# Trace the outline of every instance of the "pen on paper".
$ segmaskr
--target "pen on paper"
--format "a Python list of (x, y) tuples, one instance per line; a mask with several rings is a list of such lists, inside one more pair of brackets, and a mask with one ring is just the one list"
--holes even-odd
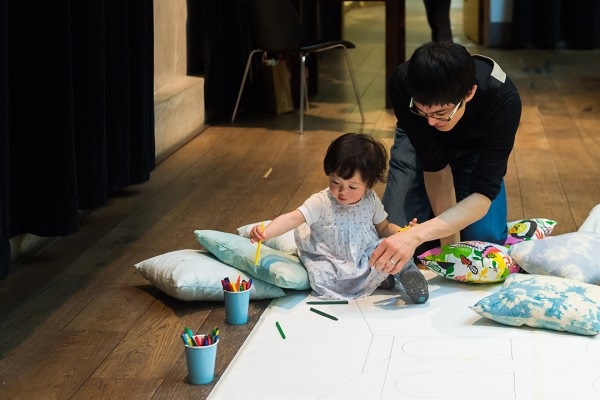
[(277, 320), (276, 322), (276, 326), (282, 338), (282, 339), (286, 339), (285, 333), (284, 333), (282, 328), (279, 322)]
[(307, 301), (306, 304), (312, 305), (316, 305), (320, 304), (327, 305), (346, 304), (348, 304), (348, 300), (335, 300), (333, 301)]
[(327, 318), (337, 321), (338, 319), (338, 318), (332, 315), (331, 315), (319, 310), (312, 307), (311, 306), (310, 311), (311, 311)]

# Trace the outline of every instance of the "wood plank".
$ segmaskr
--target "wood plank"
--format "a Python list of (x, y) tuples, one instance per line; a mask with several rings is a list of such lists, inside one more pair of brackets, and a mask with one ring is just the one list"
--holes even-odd
[[(104, 207), (82, 213), (82, 225), (79, 233), (55, 240), (30, 257), (14, 263), (11, 275), (0, 282), (0, 378), (3, 398), (82, 398), (189, 399), (206, 398), (268, 306), (269, 300), (250, 302), (250, 322), (242, 327), (225, 325), (223, 302), (180, 301), (162, 293), (143, 278), (132, 265), (147, 258), (173, 250), (200, 247), (193, 234), (194, 229), (213, 229), (230, 232), (243, 225), (274, 217), (299, 206), (309, 196), (327, 185), (321, 162), (331, 140), (348, 131), (364, 132), (382, 139), (388, 148), (392, 146), (396, 121), (392, 111), (384, 107), (386, 84), (383, 43), (377, 40), (383, 25), (380, 20), (374, 32), (356, 36), (357, 49), (351, 51), (367, 119), (361, 124), (351, 85), (338, 79), (347, 70), (339, 56), (320, 59), (320, 93), (312, 98), (305, 135), (298, 134), (299, 117), (296, 111), (284, 114), (247, 113), (234, 124), (217, 122), (159, 164), (148, 182), (126, 189)], [(597, 132), (600, 121), (600, 80), (597, 69), (600, 50), (509, 50), (480, 48), (459, 37), (471, 52), (489, 55), (498, 61), (519, 88), (523, 104), (522, 117), (506, 176), (509, 219), (544, 217), (559, 221), (553, 235), (575, 231), (600, 199), (600, 136)], [(215, 383), (199, 386), (189, 385), (182, 343), (178, 335), (185, 324), (202, 333), (220, 325), (222, 336), (218, 352)], [(423, 14), (413, 14), (423, 6), (416, 1), (407, 3), (411, 26), (407, 33), (407, 48), (413, 48), (430, 35)], [(383, 14), (383, 3), (362, 14), (354, 21), (373, 25), (368, 14)], [(385, 186), (380, 184), (375, 189), (381, 197)]]

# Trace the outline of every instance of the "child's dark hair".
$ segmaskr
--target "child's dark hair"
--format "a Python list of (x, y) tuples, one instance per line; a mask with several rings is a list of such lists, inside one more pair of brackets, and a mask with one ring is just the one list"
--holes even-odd
[(451, 104), (458, 104), (477, 82), (475, 75), (475, 65), (471, 56), (464, 46), (451, 42), (431, 42), (422, 45), (416, 49), (411, 57), (407, 73), (409, 90), (414, 100), (424, 105), (429, 106)]
[(343, 179), (349, 179), (358, 171), (365, 182), (368, 188), (372, 188), (377, 181), (385, 182), (385, 177), (387, 158), (387, 154), (386, 149), (381, 141), (366, 134), (350, 133), (346, 133), (336, 139), (330, 144), (324, 159), (324, 170), (326, 175), (335, 174)]

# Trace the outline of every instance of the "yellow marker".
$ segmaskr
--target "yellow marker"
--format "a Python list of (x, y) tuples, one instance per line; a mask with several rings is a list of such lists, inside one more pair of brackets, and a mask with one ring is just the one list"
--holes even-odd
[[(406, 230), (412, 227), (413, 226), (409, 224), (405, 226), (398, 229), (398, 232), (401, 232)], [(416, 223), (415, 224), (416, 226)]]
[[(257, 247), (255, 259), (255, 265), (258, 265), (260, 256), (260, 251), (262, 240), (257, 243)], [(261, 229), (264, 234), (264, 222), (265, 221), (261, 222)]]

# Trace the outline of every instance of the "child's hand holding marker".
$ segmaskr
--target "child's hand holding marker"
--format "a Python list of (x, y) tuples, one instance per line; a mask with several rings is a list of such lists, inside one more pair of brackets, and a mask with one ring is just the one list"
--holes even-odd
[(231, 282), (228, 277), (224, 278), (221, 282), (223, 287), (223, 290), (227, 291), (234, 292), (249, 290), (252, 285), (252, 279), (247, 280), (241, 280), (241, 276), (238, 276), (236, 283)]
[(253, 228), (250, 234), (250, 239), (252, 243), (258, 241), (257, 246), (257, 248), (255, 258), (255, 265), (259, 265), (260, 254), (260, 250), (262, 242), (262, 241), (266, 239), (265, 233), (264, 222), (265, 221), (261, 222), (260, 228), (257, 226), (253, 227)]
[(196, 346), (208, 346), (213, 344), (217, 342), (219, 338), (219, 328), (215, 326), (209, 335), (194, 335), (192, 331), (189, 327), (185, 327), (181, 337), (185, 345), (193, 347)]
[(263, 241), (267, 240), (267, 238), (265, 234), (265, 226), (264, 221), (259, 224), (255, 225), (251, 230), (249, 236), (251, 243), (259, 243)]
[(398, 232), (401, 232), (406, 230), (414, 226), (418, 225), (417, 220), (416, 218), (413, 218), (413, 220), (409, 222), (409, 224), (405, 226), (398, 229)]

